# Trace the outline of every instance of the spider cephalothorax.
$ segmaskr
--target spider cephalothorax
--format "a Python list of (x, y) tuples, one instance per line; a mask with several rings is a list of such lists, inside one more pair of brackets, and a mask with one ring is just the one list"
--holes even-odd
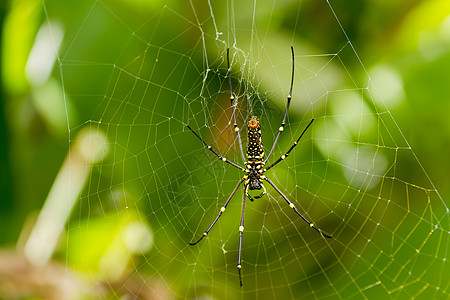
[(254, 198), (260, 198), (267, 192), (263, 184), (263, 180), (270, 184), (273, 188), (287, 203), (294, 211), (299, 216), (312, 228), (327, 238), (331, 238), (331, 236), (325, 234), (299, 212), (296, 207), (275, 185), (271, 180), (264, 175), (266, 171), (270, 169), (286, 158), (294, 148), (315, 119), (311, 120), (299, 137), (293, 144), (286, 153), (269, 166), (265, 167), (266, 163), (272, 154), (280, 135), (284, 131), (285, 123), (291, 100), (294, 74), (294, 50), (291, 46), (292, 58), (292, 70), (290, 90), (287, 100), (287, 104), (285, 114), (272, 147), (266, 159), (264, 159), (264, 151), (261, 134), (261, 126), (259, 120), (256, 116), (251, 117), (248, 123), (247, 161), (245, 158), (240, 135), (240, 130), (237, 124), (236, 119), (234, 97), (232, 89), (230, 73), (229, 52), (227, 49), (228, 74), (230, 89), (230, 99), (233, 112), (234, 129), (237, 134), (243, 163), (245, 164), (246, 168), (242, 167), (220, 155), (210, 146), (188, 125), (187, 126), (204, 145), (221, 160), (244, 172), (244, 174), (219, 212), (215, 219), (209, 227), (198, 240), (190, 245), (196, 245), (208, 234), (224, 211), (232, 198), (242, 183), (244, 183), (242, 207), (241, 219), (239, 229), (239, 234), (238, 271), (240, 283), (242, 287), (241, 268), (241, 259), (242, 239), (244, 228), (244, 216), (246, 199), (253, 201), (252, 197), (248, 194), (248, 190), (258, 190), (263, 189), (262, 193)]

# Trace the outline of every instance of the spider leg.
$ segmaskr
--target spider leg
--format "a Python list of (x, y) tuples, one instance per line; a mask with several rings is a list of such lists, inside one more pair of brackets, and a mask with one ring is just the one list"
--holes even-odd
[(313, 123), (314, 119), (313, 118), (303, 131), (299, 137), (293, 144), (289, 149), (289, 150), (270, 166), (263, 170), (263, 173), (270, 169), (276, 165), (281, 161), (285, 159), (295, 147), (296, 145), (297, 147), (298, 143), (304, 134), (311, 125)]
[(203, 234), (200, 239), (193, 243), (188, 243), (191, 245), (195, 245), (201, 241), (209, 232), (215, 224), (219, 218), (225, 210), (228, 204), (236, 192), (237, 190), (244, 180), (242, 177), (238, 183), (229, 197), (223, 206), (213, 222)]
[(264, 161), (263, 165), (267, 162), (271, 155), (278, 141), (279, 137), (283, 131), (285, 126), (285, 123), (288, 112), (290, 105), (292, 94), (293, 85), (294, 77), (294, 50), (292, 46), (291, 45), (292, 61), (292, 71), (291, 78), (290, 91), (288, 96), (287, 97), (287, 104), (284, 117), (280, 127), (279, 126), (279, 130), (272, 147), (267, 157)]
[(241, 259), (242, 239), (244, 228), (245, 205), (246, 201), (246, 189), (248, 186), (249, 185), (244, 185), (244, 192), (242, 205), (242, 209), (241, 220), (239, 230), (239, 246), (238, 259), (238, 263), (237, 267), (239, 276), (240, 284), (241, 288), (242, 287), (242, 283), (241, 270), (242, 266), (241, 263)]
[(209, 150), (213, 153), (221, 160), (235, 167), (236, 168), (241, 170), (245, 172), (247, 172), (249, 171), (245, 169), (231, 161), (220, 155), (209, 145), (188, 125), (186, 125), (191, 132), (206, 146), (208, 150)]
[(244, 164), (246, 164), (246, 162), (243, 150), (242, 142), (240, 134), (240, 130), (237, 124), (237, 122), (235, 112), (235, 105), (234, 100), (235, 98), (233, 93), (231, 79), (230, 72), (231, 68), (230, 67), (229, 52), (229, 48), (227, 48), (227, 64), (228, 68), (227, 75), (229, 79), (230, 93), (230, 100), (233, 114), (234, 128), (235, 132), (237, 133), (240, 149), (241, 154)]
[(256, 199), (262, 198), (267, 192), (266, 189), (262, 183), (261, 185), (263, 189), (263, 192), (258, 196), (253, 197)]
[(247, 183), (244, 191), (244, 192), (248, 199), (253, 202), (254, 200), (250, 195), (248, 192), (248, 188), (249, 186)]
[(266, 190), (264, 186), (265, 185), (262, 185), (263, 189), (263, 192), (258, 196), (254, 196), (254, 199), (250, 196), (250, 194), (248, 194), (248, 186), (247, 184), (247, 188), (245, 192), (248, 199), (253, 202), (255, 198), (256, 199), (262, 198), (266, 193)]
[(264, 176), (263, 179), (264, 179), (279, 193), (293, 210), (298, 215), (312, 228), (318, 232), (322, 235), (327, 238), (331, 238), (333, 237), (324, 233), (319, 229), (311, 222), (304, 217), (297, 209), (293, 203), (279, 190), (271, 180)]

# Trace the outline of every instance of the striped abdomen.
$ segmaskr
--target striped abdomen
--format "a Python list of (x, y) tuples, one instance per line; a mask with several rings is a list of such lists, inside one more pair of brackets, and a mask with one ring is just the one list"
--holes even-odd
[(249, 122), (248, 134), (247, 157), (249, 162), (261, 161), (264, 156), (264, 150), (262, 142), (261, 133), (261, 129), (259, 121), (257, 117), (253, 116)]
[(247, 157), (248, 158), (247, 167), (249, 170), (247, 183), (250, 190), (258, 190), (262, 188), (262, 183), (260, 177), (262, 170), (262, 165), (264, 154), (264, 150), (262, 142), (261, 133), (261, 129), (259, 121), (257, 117), (253, 116), (249, 122), (248, 134)]

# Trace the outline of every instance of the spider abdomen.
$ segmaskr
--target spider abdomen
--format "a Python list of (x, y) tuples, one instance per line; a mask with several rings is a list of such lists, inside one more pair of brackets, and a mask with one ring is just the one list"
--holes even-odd
[(258, 119), (255, 115), (249, 120), (248, 135), (247, 156), (249, 163), (254, 162), (261, 162), (264, 156), (264, 150), (262, 142), (261, 133), (261, 127)]
[(261, 190), (262, 186), (261, 178), (260, 178), (262, 167), (264, 154), (264, 150), (262, 142), (261, 131), (261, 127), (258, 118), (254, 115), (249, 121), (248, 134), (247, 157), (248, 158), (247, 167), (249, 171), (248, 174), (248, 188), (251, 190)]

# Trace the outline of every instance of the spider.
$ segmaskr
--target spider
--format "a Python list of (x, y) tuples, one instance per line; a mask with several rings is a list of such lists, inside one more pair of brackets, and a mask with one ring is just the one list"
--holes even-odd
[(294, 77), (294, 50), (291, 45), (292, 61), (292, 71), (289, 95), (287, 97), (287, 104), (284, 116), (273, 145), (267, 157), (264, 159), (265, 154), (262, 142), (261, 131), (261, 126), (257, 116), (252, 116), (248, 123), (247, 161), (244, 155), (240, 133), (240, 129), (236, 121), (234, 97), (230, 74), (229, 49), (227, 49), (227, 75), (229, 79), (230, 92), (230, 96), (234, 125), (234, 130), (237, 134), (238, 139), (243, 162), (246, 167), (243, 167), (227, 159), (219, 154), (209, 145), (187, 124), (188, 129), (206, 146), (206, 148), (221, 160), (244, 172), (243, 176), (239, 181), (214, 220), (200, 238), (195, 242), (188, 244), (193, 245), (198, 244), (210, 231), (216, 223), (221, 215), (225, 212), (227, 206), (243, 182), (243, 195), (241, 219), (239, 229), (239, 241), (238, 262), (237, 266), (240, 284), (242, 288), (241, 267), (242, 269), (241, 259), (242, 240), (244, 229), (244, 220), (246, 200), (255, 201), (248, 192), (248, 190), (263, 190), (259, 196), (253, 196), (256, 199), (263, 197), (267, 192), (262, 181), (266, 181), (281, 196), (300, 218), (304, 220), (310, 227), (314, 229), (326, 238), (333, 238), (324, 233), (298, 211), (296, 207), (264, 173), (289, 156), (291, 152), (314, 121), (314, 118), (310, 121), (298, 138), (288, 150), (288, 151), (269, 166), (264, 167), (272, 154), (280, 136), (285, 127), (285, 123), (291, 101)]

